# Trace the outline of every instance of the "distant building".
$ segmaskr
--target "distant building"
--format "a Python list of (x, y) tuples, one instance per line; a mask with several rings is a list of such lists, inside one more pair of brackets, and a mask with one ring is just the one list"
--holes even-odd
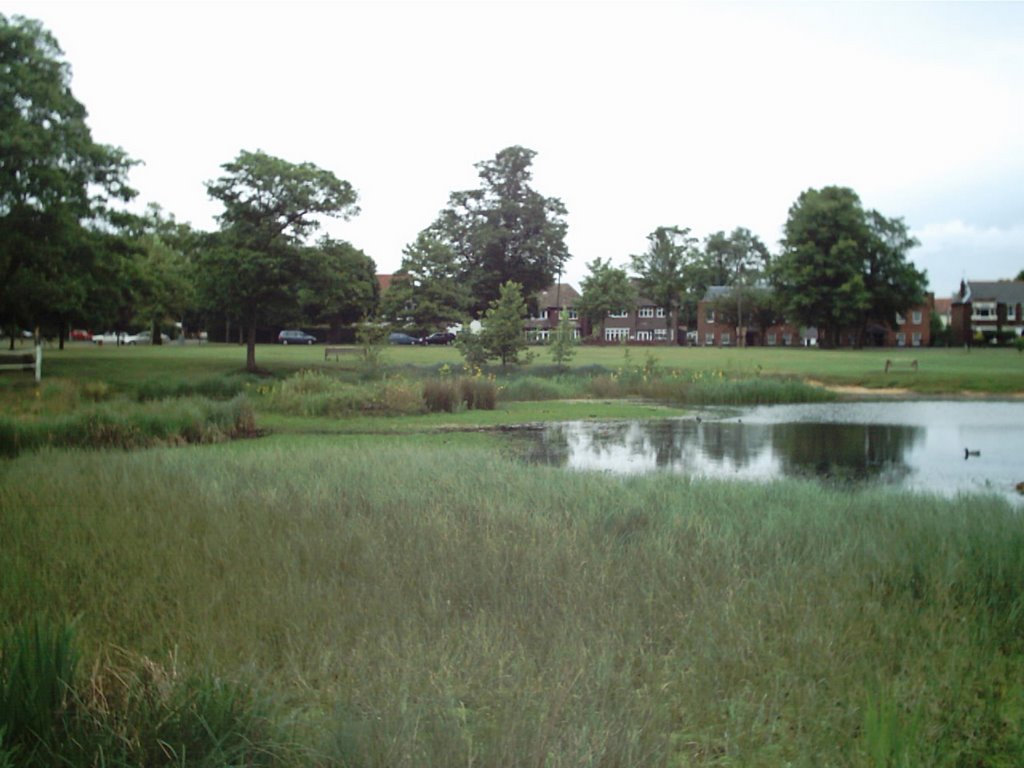
[[(802, 328), (785, 320), (763, 327), (752, 324), (738, 330), (734, 322), (723, 322), (716, 314), (716, 309), (732, 292), (731, 286), (711, 286), (698, 304), (698, 324), (696, 344), (700, 346), (737, 346), (739, 333), (743, 333), (742, 346), (817, 346), (821, 330), (815, 328)], [(905, 315), (897, 315), (895, 327), (880, 321), (871, 322), (864, 328), (850, 329), (840, 334), (839, 344), (844, 347), (867, 346), (894, 347), (915, 347), (928, 346), (931, 342), (930, 325), (933, 297), (929, 294), (923, 304), (910, 308)]]
[(959, 292), (952, 300), (950, 326), (952, 330), (952, 338), (954, 344), (987, 343), (996, 343), (1024, 335), (1024, 281), (962, 281)]
[(574, 338), (579, 339), (582, 335), (584, 329), (576, 310), (576, 304), (581, 296), (569, 283), (558, 283), (542, 291), (536, 296), (536, 311), (524, 322), (527, 338), (532, 342), (543, 343), (548, 341), (552, 332), (559, 324), (561, 311), (565, 311), (574, 325)]

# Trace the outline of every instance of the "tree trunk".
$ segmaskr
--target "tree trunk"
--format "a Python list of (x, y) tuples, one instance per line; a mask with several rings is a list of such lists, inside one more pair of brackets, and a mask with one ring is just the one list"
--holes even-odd
[(251, 320), (249, 324), (247, 338), (246, 370), (251, 373), (257, 372), (255, 357), (256, 333), (256, 324), (255, 320)]

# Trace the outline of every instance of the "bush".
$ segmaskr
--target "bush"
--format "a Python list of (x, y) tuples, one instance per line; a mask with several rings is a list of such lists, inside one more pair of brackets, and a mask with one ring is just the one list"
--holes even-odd
[(461, 402), (460, 392), (457, 382), (452, 379), (438, 379), (428, 379), (423, 386), (423, 398), (428, 412), (454, 412)]

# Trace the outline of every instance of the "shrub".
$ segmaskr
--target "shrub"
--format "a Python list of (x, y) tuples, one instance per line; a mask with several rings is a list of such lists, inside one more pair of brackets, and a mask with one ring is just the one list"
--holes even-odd
[(463, 378), (459, 381), (461, 399), (469, 410), (492, 410), (496, 407), (498, 391), (497, 386), (493, 380), (477, 377)]
[(456, 380), (436, 378), (427, 380), (423, 386), (423, 398), (428, 412), (454, 412), (461, 402), (460, 389)]

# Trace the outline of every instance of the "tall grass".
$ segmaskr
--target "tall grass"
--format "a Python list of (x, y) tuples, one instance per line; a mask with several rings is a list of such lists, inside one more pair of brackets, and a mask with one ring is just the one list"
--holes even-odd
[(127, 659), (127, 653), (116, 666), (108, 657), (95, 665), (89, 678), (76, 673), (78, 653), (72, 629), (67, 623), (36, 618), (19, 625), (0, 643), (0, 765), (43, 766), (61, 765), (162, 766), (182, 765), (219, 767), (227, 765), (268, 766), (295, 762), (300, 752), (281, 738), (281, 731), (270, 723), (269, 710), (249, 686), (228, 683), (208, 675), (178, 676), (173, 668), (169, 670), (146, 659)]
[[(44, 607), (60, 615), (78, 614), (84, 655), (99, 660), (115, 645), (147, 658), (166, 658), (171, 649), (182, 668), (205, 669), (222, 680), (263, 679), (269, 696), (291, 708), (297, 736), (320, 764), (372, 766), (483, 766), (876, 765), (898, 761), (937, 766), (1018, 764), (1024, 748), (1024, 518), (998, 500), (966, 498), (951, 501), (879, 491), (850, 494), (803, 481), (753, 485), (690, 481), (667, 475), (627, 479), (516, 465), (471, 436), (422, 438), (404, 446), (378, 436), (350, 440), (278, 437), (181, 451), (99, 454), (52, 452), (3, 464), (0, 509), (6, 540), (0, 551), (0, 624), (10, 626)], [(41, 462), (48, 468), (47, 484), (14, 483)]]
[(228, 402), (182, 399), (169, 404), (134, 404), (123, 400), (76, 408), (68, 412), (27, 418), (0, 417), (0, 456), (10, 457), (47, 446), (91, 448), (135, 448), (164, 444), (206, 443), (255, 434), (254, 410), (246, 396), (239, 396)]

